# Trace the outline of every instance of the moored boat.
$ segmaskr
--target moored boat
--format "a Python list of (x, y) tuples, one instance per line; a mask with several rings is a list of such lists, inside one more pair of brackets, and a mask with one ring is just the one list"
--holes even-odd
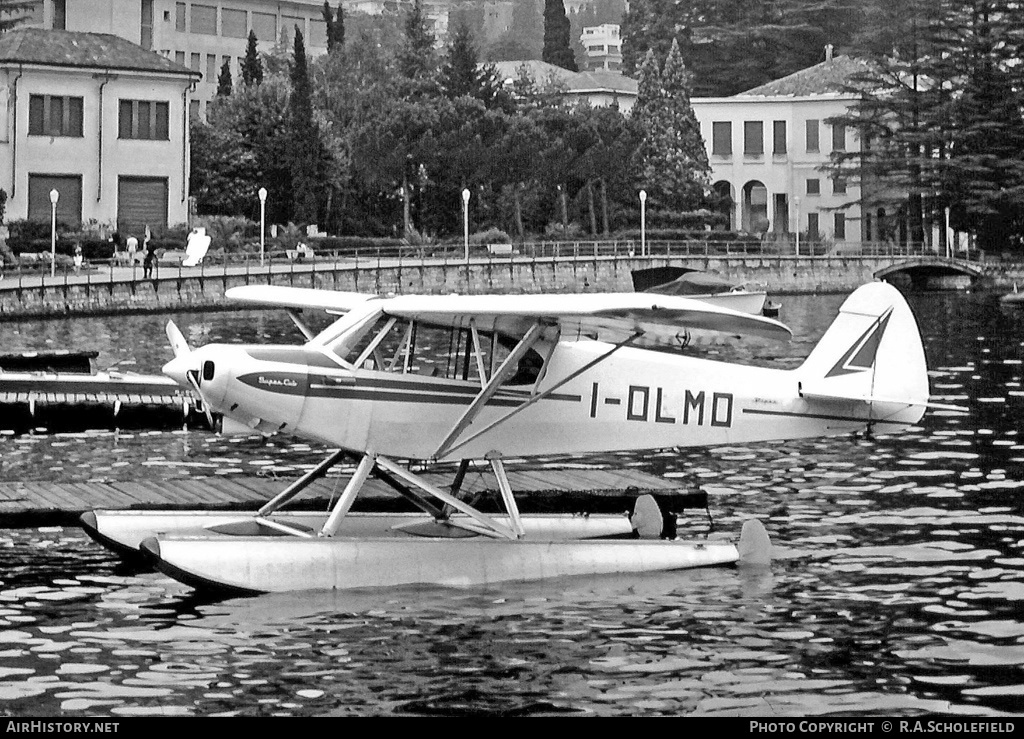
[(694, 298), (713, 305), (755, 315), (761, 315), (766, 304), (767, 294), (765, 290), (751, 288), (744, 284), (736, 285), (714, 272), (688, 271), (668, 282), (647, 287), (643, 292)]

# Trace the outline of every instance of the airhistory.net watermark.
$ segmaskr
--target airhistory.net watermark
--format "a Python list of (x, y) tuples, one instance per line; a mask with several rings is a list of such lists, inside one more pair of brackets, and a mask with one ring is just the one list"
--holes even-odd
[(59, 721), (37, 720), (7, 720), (4, 726), (5, 733), (116, 733), (119, 728), (119, 722), (113, 721)]

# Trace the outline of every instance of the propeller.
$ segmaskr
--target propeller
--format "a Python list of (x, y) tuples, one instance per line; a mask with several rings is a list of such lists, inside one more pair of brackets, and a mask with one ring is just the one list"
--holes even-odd
[(166, 329), (166, 334), (175, 357), (163, 367), (163, 372), (181, 385), (190, 387), (198, 397), (207, 420), (211, 429), (215, 429), (215, 424), (212, 412), (201, 388), (198, 374), (200, 369), (192, 365), (193, 353), (182, 333), (172, 320), (167, 322)]

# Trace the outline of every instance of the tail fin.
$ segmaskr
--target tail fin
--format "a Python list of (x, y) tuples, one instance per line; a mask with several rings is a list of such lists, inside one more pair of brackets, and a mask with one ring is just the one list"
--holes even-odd
[(872, 417), (900, 423), (915, 423), (922, 417), (929, 400), (929, 389), (925, 356), (918, 326), (910, 307), (897, 289), (882, 281), (861, 286), (844, 302), (837, 317), (798, 371), (801, 395), (806, 399), (826, 403), (864, 402), (872, 405)]

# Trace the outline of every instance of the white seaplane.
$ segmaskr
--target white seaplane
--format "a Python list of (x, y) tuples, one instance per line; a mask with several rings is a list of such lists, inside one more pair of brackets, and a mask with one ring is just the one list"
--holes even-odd
[[(287, 309), (308, 338), (304, 345), (207, 345), (191, 349), (172, 322), (167, 325), (174, 356), (163, 372), (199, 394), (207, 410), (249, 430), (290, 433), (338, 450), (254, 513), (98, 510), (83, 514), (82, 525), (95, 539), (115, 549), (145, 552), (159, 570), (191, 586), (245, 593), (424, 584), (459, 586), (562, 576), (650, 572), (769, 559), (770, 543), (759, 521), (747, 521), (739, 541), (687, 541), (660, 537), (639, 501), (634, 515), (520, 514), (504, 465), (511, 458), (722, 445), (846, 434), (863, 430), (898, 431), (917, 423), (930, 403), (925, 357), (915, 318), (899, 291), (884, 283), (871, 283), (850, 295), (829, 329), (799, 368), (787, 370), (710, 361), (683, 350), (702, 331), (788, 340), (791, 330), (777, 321), (682, 297), (644, 293), (592, 294), (382, 296), (287, 287), (248, 286), (229, 289), (227, 297), (253, 305)], [(331, 467), (351, 459), (355, 469), (333, 507), (325, 512), (287, 511), (282, 508)], [(370, 474), (380, 477), (423, 512), (406, 514), (353, 512), (353, 503)], [(469, 461), (489, 466), (505, 510), (499, 515), (485, 513), (459, 493)], [(441, 490), (408, 463), (459, 463), (451, 486)], [(316, 335), (297, 311), (316, 308), (341, 317)], [(440, 342), (450, 342), (445, 358), (438, 361)]]

